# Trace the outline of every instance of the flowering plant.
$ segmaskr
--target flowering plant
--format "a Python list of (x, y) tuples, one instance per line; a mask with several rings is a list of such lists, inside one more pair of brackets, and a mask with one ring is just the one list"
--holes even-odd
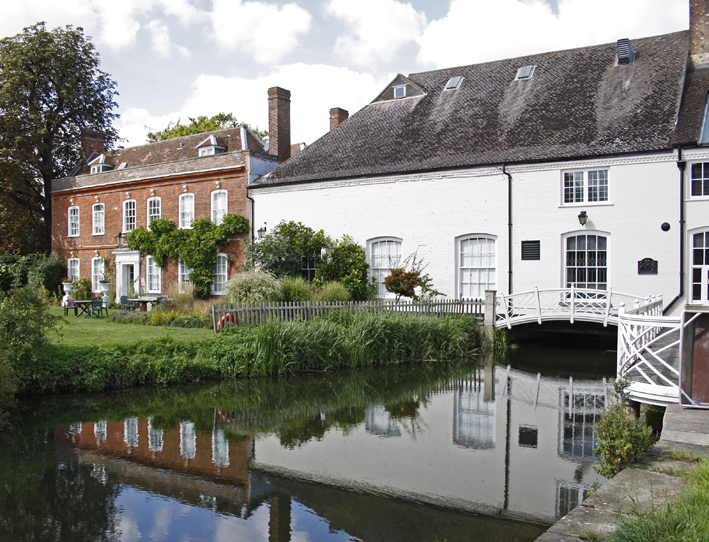
[(63, 283), (71, 283), (72, 281), (73, 280), (69, 277), (63, 277), (62, 280)]

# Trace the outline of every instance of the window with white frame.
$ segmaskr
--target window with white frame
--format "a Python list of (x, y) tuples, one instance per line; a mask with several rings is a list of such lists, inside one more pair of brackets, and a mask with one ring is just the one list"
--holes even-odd
[(383, 283), (385, 278), (391, 274), (391, 270), (395, 268), (401, 264), (402, 246), (402, 240), (394, 238), (381, 238), (369, 242), (370, 264), (370, 275), (374, 277), (377, 288), (376, 297), (384, 297), (394, 295), (387, 292)]
[(590, 170), (584, 170), (568, 171), (563, 173), (563, 202), (565, 205), (570, 204), (596, 203), (607, 202), (609, 199), (609, 192), (608, 169), (594, 169)]
[(211, 219), (214, 224), (219, 225), (222, 223), (224, 215), (227, 215), (228, 198), (228, 194), (226, 190), (217, 190), (212, 192), (211, 197)]
[(486, 290), (497, 290), (496, 273), (496, 238), (485, 235), (472, 235), (458, 239), (458, 290), (460, 298), (484, 298)]
[(149, 293), (161, 293), (161, 268), (156, 263), (152, 256), (146, 256), (147, 289)]
[(136, 227), (136, 200), (125, 200), (123, 203), (123, 232), (128, 232), (133, 231)]
[(161, 197), (152, 197), (147, 200), (147, 225), (149, 229), (153, 220), (161, 218)]
[(189, 268), (182, 259), (179, 259), (178, 272), (178, 281), (180, 285), (190, 282), (190, 275), (194, 269)]
[(80, 260), (77, 258), (69, 258), (67, 261), (67, 274), (72, 282), (80, 277)]
[(585, 234), (570, 235), (565, 238), (565, 287), (571, 287), (604, 290), (608, 290), (608, 237), (601, 234)]
[(92, 292), (96, 292), (99, 291), (99, 285), (100, 281), (104, 280), (104, 259), (101, 257), (92, 258)]
[(692, 249), (691, 292), (690, 294), (692, 303), (704, 305), (709, 305), (709, 230), (693, 233), (691, 237)]
[(194, 218), (194, 194), (186, 193), (179, 196), (179, 229), (191, 229)]
[(704, 197), (709, 196), (709, 162), (705, 163), (692, 163), (691, 170), (690, 197)]
[(79, 223), (79, 206), (72, 206), (68, 208), (68, 237), (78, 237), (80, 232)]
[(92, 218), (93, 216), (92, 231), (93, 235), (105, 235), (105, 205), (101, 203), (97, 203), (92, 206)]
[(228, 263), (227, 254), (217, 254), (217, 261), (213, 271), (212, 295), (223, 295), (224, 291), (224, 287), (228, 279)]

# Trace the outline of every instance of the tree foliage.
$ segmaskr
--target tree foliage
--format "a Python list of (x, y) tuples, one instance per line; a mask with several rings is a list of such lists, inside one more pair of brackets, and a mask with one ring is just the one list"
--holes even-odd
[(20, 34), (0, 40), (0, 191), (19, 204), (43, 219), (44, 250), (48, 252), (51, 242), (51, 180), (68, 175), (81, 158), (80, 136), (83, 129), (88, 128), (104, 134), (109, 145), (117, 139), (117, 133), (110, 124), (118, 116), (112, 112), (115, 107), (116, 85), (109, 75), (99, 69), (99, 56), (81, 28), (67, 27), (48, 31), (43, 22), (24, 29)]
[(213, 270), (216, 264), (218, 251), (233, 235), (247, 233), (249, 229), (248, 219), (236, 214), (226, 214), (219, 226), (204, 218), (195, 220), (192, 225), (192, 229), (177, 229), (176, 225), (167, 217), (151, 221), (150, 230), (142, 227), (128, 233), (128, 247), (152, 256), (159, 267), (164, 267), (169, 257), (182, 259), (187, 267), (193, 269), (190, 279), (194, 286), (195, 297), (206, 298), (210, 296), (211, 292)]
[(433, 287), (433, 281), (429, 274), (424, 272), (427, 266), (421, 258), (420, 259), (415, 251), (405, 259), (401, 268), (392, 269), (390, 275), (386, 277), (384, 282), (386, 290), (396, 294), (398, 300), (402, 296), (418, 300), (426, 299), (437, 296), (444, 296), (444, 294)]
[(325, 234), (323, 230), (316, 231), (298, 222), (289, 221), (280, 223), (262, 239), (255, 240), (248, 245), (245, 252), (252, 265), (271, 273), (279, 278), (287, 276), (301, 276), (303, 257), (313, 259), (316, 267), (320, 264), (322, 249), (331, 246), (331, 241)]
[(241, 126), (245, 127), (261, 138), (267, 137), (268, 133), (246, 123), (239, 122), (232, 113), (219, 113), (211, 117), (205, 115), (201, 115), (195, 118), (188, 117), (189, 124), (182, 124), (180, 118), (174, 123), (170, 121), (165, 129), (148, 133), (148, 142), (154, 142), (161, 141), (179, 137)]
[(371, 299), (376, 292), (376, 286), (369, 276), (369, 265), (367, 261), (365, 249), (353, 241), (351, 237), (346, 235), (341, 239), (332, 244), (331, 250), (325, 255), (317, 269), (315, 280), (316, 284), (323, 286), (328, 282), (337, 281), (346, 287), (350, 294), (351, 300), (360, 301)]

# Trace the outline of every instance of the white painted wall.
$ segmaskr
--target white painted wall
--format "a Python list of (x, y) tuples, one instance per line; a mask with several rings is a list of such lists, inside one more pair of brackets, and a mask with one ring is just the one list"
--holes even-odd
[[(680, 180), (675, 153), (512, 167), (507, 168), (513, 179), (512, 292), (564, 286), (564, 249), (562, 236), (572, 232), (597, 231), (609, 234), (610, 286), (614, 291), (642, 296), (662, 294), (667, 303), (679, 293)], [(335, 237), (349, 234), (362, 246), (375, 237), (400, 237), (404, 256), (416, 251), (429, 263), (427, 271), (433, 279), (435, 287), (451, 297), (458, 297), (456, 281), (456, 238), (469, 234), (488, 234), (497, 237), (497, 265), (498, 291), (508, 293), (508, 181), (501, 168), (482, 168), (449, 172), (396, 176), (359, 180), (326, 182), (251, 190), (259, 222), (266, 221), (270, 230), (281, 221), (295, 220)], [(601, 167), (609, 168), (609, 202), (562, 206), (563, 170)], [(522, 240), (541, 241), (541, 261), (521, 261)], [(658, 261), (658, 275), (638, 275), (638, 261), (649, 257)], [(584, 209), (589, 217), (586, 227), (580, 227), (577, 216)], [(661, 231), (663, 221), (671, 225), (670, 232)], [(709, 219), (696, 218), (708, 224)]]

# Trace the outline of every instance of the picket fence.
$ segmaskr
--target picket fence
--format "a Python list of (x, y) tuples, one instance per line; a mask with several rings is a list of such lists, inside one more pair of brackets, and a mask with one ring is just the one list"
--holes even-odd
[(438, 316), (462, 314), (482, 320), (484, 313), (484, 299), (432, 299), (424, 301), (379, 300), (356, 302), (293, 302), (273, 303), (269, 302), (252, 304), (239, 303), (235, 304), (216, 304), (212, 306), (213, 328), (215, 332), (226, 327), (234, 325), (243, 325), (260, 324), (269, 319), (275, 319), (279, 321), (304, 320), (326, 315), (335, 310), (345, 310), (357, 313), (366, 313), (380, 311), (385, 311)]

